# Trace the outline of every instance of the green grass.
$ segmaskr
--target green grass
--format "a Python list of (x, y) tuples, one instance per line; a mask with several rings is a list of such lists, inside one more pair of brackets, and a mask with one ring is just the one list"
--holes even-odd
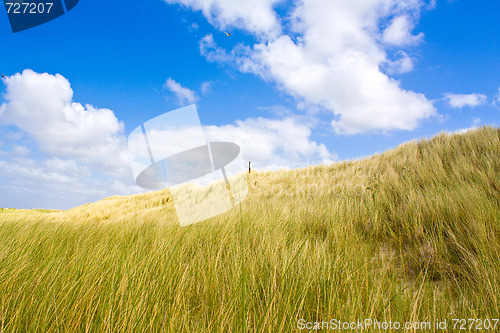
[(372, 319), (395, 322), (448, 320), (448, 329), (452, 318), (500, 318), (500, 129), (486, 127), (460, 135), (442, 134), (432, 139), (409, 143), (366, 159), (294, 170), (273, 172), (252, 172), (249, 177), (250, 194), (239, 208), (204, 222), (182, 228), (178, 224), (169, 190), (125, 197), (114, 197), (67, 211), (32, 211), (0, 210), (0, 332), (298, 332), (298, 320), (315, 321)]

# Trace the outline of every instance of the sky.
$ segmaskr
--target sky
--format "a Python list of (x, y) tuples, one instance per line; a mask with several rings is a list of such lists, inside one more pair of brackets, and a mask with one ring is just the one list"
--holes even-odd
[(0, 9), (0, 70), (6, 77), (0, 84), (0, 207), (23, 208), (67, 209), (115, 195), (125, 195), (145, 191), (135, 185), (127, 144), (127, 136), (141, 124), (163, 113), (195, 103), (208, 140), (234, 142), (240, 145), (244, 161), (252, 161), (253, 169), (272, 170), (361, 158), (393, 148), (407, 141), (430, 137), (443, 131), (458, 132), (484, 125), (500, 126), (500, 2), (489, 0), (400, 0), (178, 0), (106, 1), (80, 0), (77, 6), (59, 18), (28, 30), (12, 33), (6, 12)]

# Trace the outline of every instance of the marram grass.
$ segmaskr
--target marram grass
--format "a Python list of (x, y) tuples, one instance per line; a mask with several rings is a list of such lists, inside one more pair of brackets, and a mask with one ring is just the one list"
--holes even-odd
[[(449, 332), (452, 318), (500, 318), (500, 129), (486, 127), (459, 135), (442, 134), (429, 140), (408, 143), (386, 152), (361, 160), (276, 172), (252, 172), (248, 177), (249, 196), (238, 208), (210, 220), (183, 228), (178, 224), (169, 190), (125, 197), (114, 197), (66, 211), (0, 210), (0, 332), (297, 332), (300, 318), (308, 322), (332, 320), (355, 321), (369, 318), (382, 322), (433, 322), (447, 320)], [(402, 331), (372, 328), (366, 331)], [(442, 332), (433, 326), (429, 331)]]

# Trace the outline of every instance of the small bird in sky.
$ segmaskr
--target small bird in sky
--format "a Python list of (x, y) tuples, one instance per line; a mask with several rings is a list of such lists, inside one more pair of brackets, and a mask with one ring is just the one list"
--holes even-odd
[(224, 32), (228, 37), (232, 35), (232, 33), (229, 33), (224, 31)]
[(3, 73), (1, 75), (3, 79), (7, 79), (6, 78)]

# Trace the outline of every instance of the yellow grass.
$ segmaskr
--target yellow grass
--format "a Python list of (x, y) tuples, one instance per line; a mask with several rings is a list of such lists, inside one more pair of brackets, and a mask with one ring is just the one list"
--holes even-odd
[[(361, 160), (276, 172), (253, 172), (248, 176), (249, 197), (237, 208), (204, 222), (181, 228), (176, 218), (174, 202), (168, 190), (124, 197), (117, 196), (66, 211), (0, 210), (0, 332), (287, 332), (300, 331), (299, 319), (308, 322), (337, 320), (348, 321), (371, 319), (381, 322), (430, 322), (434, 332), (436, 320), (448, 320), (448, 328), (453, 327), (452, 318), (499, 319), (500, 312), (500, 129), (486, 127), (460, 135), (442, 134), (429, 140), (410, 142), (395, 149)], [(402, 331), (369, 327), (367, 331)]]

